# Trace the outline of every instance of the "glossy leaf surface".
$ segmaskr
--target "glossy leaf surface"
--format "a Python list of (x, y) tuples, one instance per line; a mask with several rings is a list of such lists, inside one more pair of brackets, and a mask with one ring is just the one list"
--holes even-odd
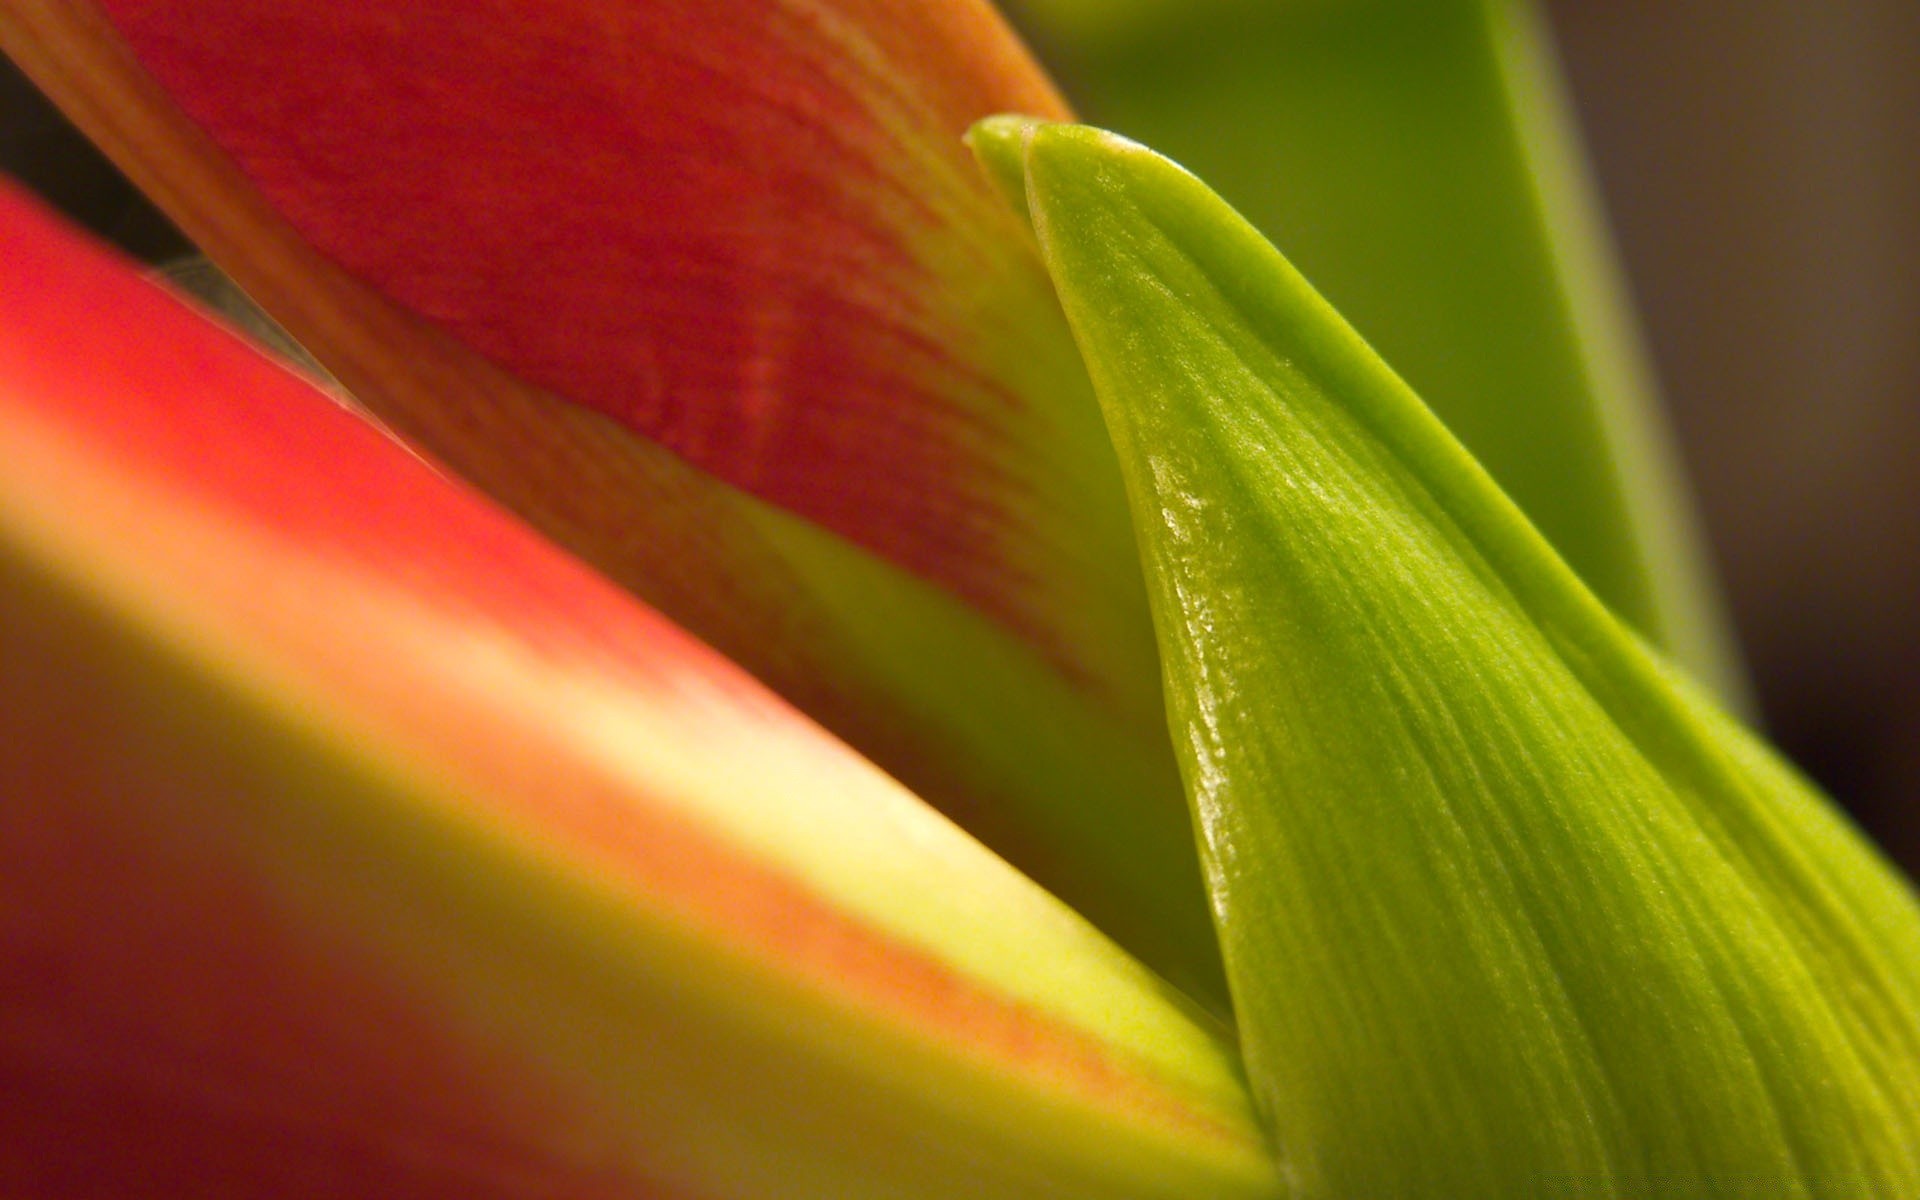
[(1532, 0), (1351, 0), (1322, 4), (1259, 0), (1012, 0), (1006, 6), (1040, 38), (1089, 119), (1155, 146), (1196, 172), (1262, 230), (1433, 408), (1592, 589), (1629, 622), (1735, 704), (1747, 702), (1743, 673), (1689, 509), (1562, 86), (1544, 15)]
[(1706, 700), (1594, 598), (1438, 420), (1256, 231), (1190, 175), (1137, 145), (1090, 129), (997, 122), (975, 133), (999, 180), (1025, 179), (1024, 199), (1095, 381), (1128, 478), (1165, 659), (1168, 697), (1214, 897), (1250, 1076), (1300, 1195), (1903, 1195), (1920, 1186), (1920, 910), (1912, 893), (1820, 796)]
[(11, 1195), (958, 1196), (1257, 1196), (1276, 1187), (1224, 1034), (1070, 911), (709, 650), (8, 191), (0, 209), (0, 729), (0, 1186)]

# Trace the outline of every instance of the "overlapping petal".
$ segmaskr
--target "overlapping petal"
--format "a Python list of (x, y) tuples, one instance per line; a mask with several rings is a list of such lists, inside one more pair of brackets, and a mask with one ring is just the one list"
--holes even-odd
[(1276, 1186), (1222, 1033), (1076, 916), (712, 652), (11, 194), (0, 203), (0, 714), (0, 1185), (11, 1194), (766, 1196), (1265, 1195)]
[(1061, 103), (987, 5), (795, 0), (545, 1), (508, 5), (5, 0), (0, 41), (194, 238), (388, 424), (759, 676), (1003, 851), (1195, 993), (1219, 1005), (1222, 988), (1156, 689), (1154, 650), (1117, 471), (1078, 357), (1026, 234), (988, 192), (957, 140), (972, 119), (1002, 108), (1059, 116)]

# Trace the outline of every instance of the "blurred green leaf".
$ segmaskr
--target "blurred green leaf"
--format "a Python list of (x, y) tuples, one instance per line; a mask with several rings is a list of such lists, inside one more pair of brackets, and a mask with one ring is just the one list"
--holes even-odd
[(1096, 386), (1126, 472), (1160, 637), (1169, 702), (1256, 1094), (1300, 1195), (1645, 1195), (1906, 1196), (1920, 1189), (1920, 913), (1909, 890), (1811, 789), (1669, 667), (1589, 592), (1445, 427), (1259, 234), (1189, 174), (1138, 146), (1091, 129), (1001, 121), (975, 132), (1002, 185), (1024, 174), (1030, 215)]

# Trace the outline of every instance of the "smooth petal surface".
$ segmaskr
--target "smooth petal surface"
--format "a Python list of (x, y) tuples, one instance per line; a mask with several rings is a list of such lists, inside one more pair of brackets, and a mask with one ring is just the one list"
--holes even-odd
[(709, 650), (10, 193), (0, 199), (0, 795), (0, 1188), (10, 1195), (961, 1196), (1260, 1196), (1277, 1187), (1223, 1034), (1082, 920)]
[(1249, 1071), (1289, 1176), (1302, 1196), (1905, 1196), (1920, 1188), (1920, 910), (1911, 891), (1806, 784), (1709, 703), (1592, 596), (1445, 428), (1257, 232), (1189, 174), (1139, 146), (1086, 128), (999, 123), (976, 135), (987, 157), (1024, 165), (1029, 210), (1110, 421), (1130, 487), (1165, 657), (1168, 696), (1204, 849)]
[(1001, 108), (1058, 116), (1061, 103), (986, 5), (781, 0), (549, 1), (503, 5), (4, 0), (0, 42), (206, 250), (385, 422), (780, 691), (1218, 1009), (1224, 993), (1158, 695), (1152, 635), (1117, 471), (1082, 367), (1026, 233), (989, 192), (958, 142), (969, 122)]
[(1042, 38), (1088, 119), (1153, 145), (1195, 171), (1268, 235), (1445, 422), (1604, 602), (1733, 704), (1749, 701), (1739, 659), (1695, 526), (1578, 141), (1540, 6), (1531, 0), (1351, 0), (1322, 4), (1259, 0), (1007, 0), (1006, 8)]

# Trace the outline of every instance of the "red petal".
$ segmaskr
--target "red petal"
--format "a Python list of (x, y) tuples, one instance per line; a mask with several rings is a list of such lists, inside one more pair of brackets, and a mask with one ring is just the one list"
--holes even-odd
[[(196, 1194), (737, 1194), (793, 1165), (873, 1184), (905, 1162), (954, 1180), (1112, 1173), (1040, 1134), (1033, 1159), (991, 1113), (1039, 1098), (1174, 1179), (1258, 1184), (1266, 1168), (1219, 1045), (1152, 993), (1149, 978), (1054, 904), (714, 654), (285, 374), (0, 191), (0, 454), (10, 466), (0, 485), (0, 794), (0, 1135), (0, 1183), (34, 1195), (189, 1189)], [(1036, 966), (1010, 971), (967, 927), (1010, 934)], [(1158, 1029), (1142, 1036), (1087, 1006), (1087, 985)], [(935, 1117), (970, 1095), (1000, 1099), (957, 1125)], [(789, 1113), (786, 1088), (827, 1110)]]
[(1059, 115), (1063, 108), (1002, 29), (977, 6), (532, 0), (482, 13), (454, 0), (388, 5), (107, 2), (103, 6), (143, 64), (307, 242), (352, 275), (517, 375), (662, 443), (732, 483), (819, 522), (1047, 637), (1009, 573), (1004, 539), (1023, 535), (1014, 451), (1029, 402), (987, 345), (982, 292), (1005, 304), (1027, 268), (1025, 237), (978, 182), (959, 140), (973, 119), (1007, 108)]
[[(195, 237), (386, 421), (755, 674), (988, 840), (1194, 993), (1225, 1005), (1204, 894), (1165, 730), (1154, 646), (1118, 472), (1083, 369), (1025, 230), (988, 189), (959, 140), (972, 118), (1007, 107), (1057, 113), (1060, 104), (989, 9), (977, 4), (541, 0), (513, 5), (153, 4), (19, 0), (0, 10), (0, 37)], [(820, 525), (799, 522), (715, 481), (709, 472)]]

